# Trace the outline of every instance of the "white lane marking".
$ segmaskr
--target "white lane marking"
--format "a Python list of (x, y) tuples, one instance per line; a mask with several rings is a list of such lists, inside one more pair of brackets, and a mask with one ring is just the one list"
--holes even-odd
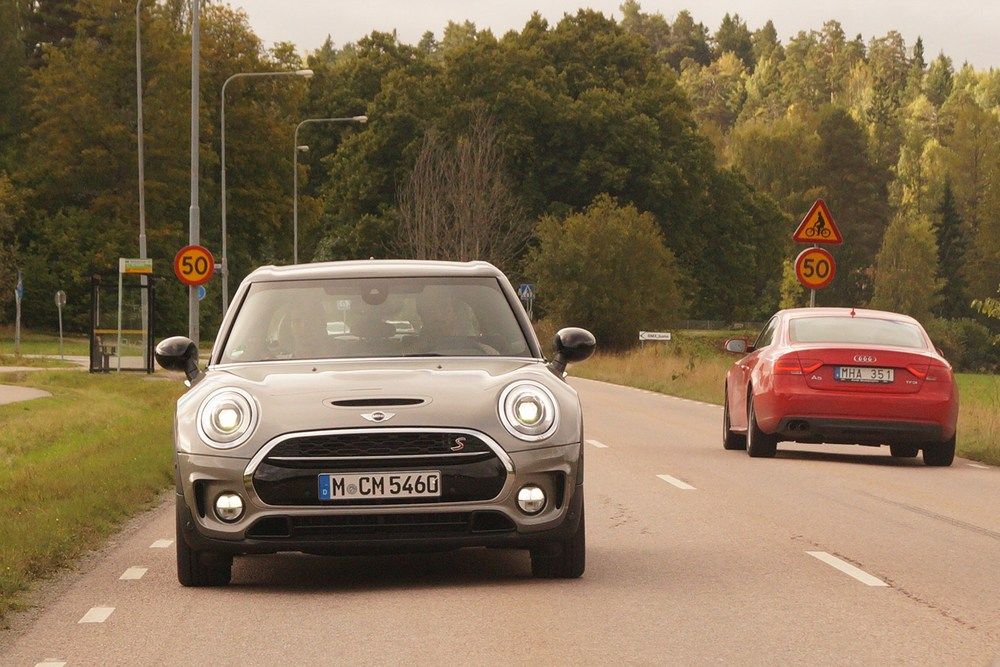
[(988, 469), (991, 467), (989, 466), (971, 463), (967, 464), (971, 467), (982, 469)]
[(604, 444), (599, 441), (591, 439), (588, 439), (586, 442), (591, 445), (597, 448), (607, 448), (609, 447), (605, 444)]
[(869, 586), (880, 587), (886, 587), (888, 584), (851, 564), (833, 555), (823, 551), (806, 551), (806, 553), (835, 568)]
[(660, 474), (656, 476), (666, 482), (680, 489), (685, 490), (696, 490), (694, 487), (676, 478), (669, 475), (664, 474)]
[(168, 548), (173, 544), (173, 540), (169, 539), (159, 539), (152, 543), (149, 548)]
[(78, 622), (78, 624), (89, 623), (103, 623), (114, 612), (115, 608), (111, 607), (92, 607)]
[(45, 659), (44, 661), (36, 663), (34, 667), (63, 667), (67, 664), (66, 661), (62, 661), (57, 659)]
[(124, 571), (124, 573), (118, 578), (121, 580), (137, 580), (142, 578), (147, 573), (147, 568), (139, 567), (130, 567)]

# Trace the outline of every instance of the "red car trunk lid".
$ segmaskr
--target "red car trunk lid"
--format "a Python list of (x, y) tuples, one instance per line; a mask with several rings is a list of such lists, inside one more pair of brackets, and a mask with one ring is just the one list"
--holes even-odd
[[(860, 393), (917, 393), (921, 388), (928, 370), (934, 358), (920, 351), (891, 348), (859, 347), (797, 346), (796, 352), (805, 371), (804, 376), (809, 387), (822, 390), (850, 391)], [(837, 380), (837, 371), (841, 367), (893, 369), (893, 382), (862, 382)]]

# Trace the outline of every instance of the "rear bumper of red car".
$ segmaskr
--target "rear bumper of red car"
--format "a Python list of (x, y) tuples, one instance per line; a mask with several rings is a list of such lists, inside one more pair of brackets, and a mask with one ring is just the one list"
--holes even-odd
[(918, 393), (904, 394), (819, 390), (808, 388), (802, 376), (781, 377), (770, 390), (755, 396), (755, 410), (759, 426), (764, 432), (778, 434), (784, 439), (807, 442), (874, 444), (942, 442), (954, 436), (957, 421), (958, 399), (952, 383), (925, 384)]

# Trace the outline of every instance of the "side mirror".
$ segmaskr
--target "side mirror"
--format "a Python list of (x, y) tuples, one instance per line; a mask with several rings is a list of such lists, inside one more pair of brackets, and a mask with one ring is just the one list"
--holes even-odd
[(184, 372), (189, 382), (196, 380), (201, 375), (198, 365), (199, 352), (196, 344), (188, 338), (183, 336), (175, 336), (162, 340), (155, 348), (154, 355), (157, 362), (163, 369)]
[(580, 328), (570, 327), (559, 330), (554, 338), (555, 354), (553, 360), (547, 367), (560, 378), (565, 374), (566, 366), (570, 363), (579, 363), (589, 358), (594, 352), (596, 348), (596, 339), (590, 332)]
[(746, 354), (750, 350), (747, 339), (742, 338), (737, 338), (733, 339), (726, 339), (724, 347), (727, 352), (741, 354)]

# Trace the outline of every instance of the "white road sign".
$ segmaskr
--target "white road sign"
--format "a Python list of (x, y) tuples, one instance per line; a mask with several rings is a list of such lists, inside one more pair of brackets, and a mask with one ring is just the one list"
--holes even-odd
[(672, 336), (670, 332), (659, 332), (639, 331), (639, 341), (670, 341)]

